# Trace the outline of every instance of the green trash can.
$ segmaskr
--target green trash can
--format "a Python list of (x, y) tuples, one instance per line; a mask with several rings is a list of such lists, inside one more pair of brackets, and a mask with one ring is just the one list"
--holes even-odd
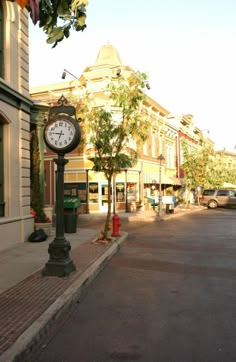
[(64, 229), (65, 233), (76, 233), (77, 229), (77, 223), (78, 217), (77, 213), (73, 213), (75, 212), (71, 213), (68, 213), (64, 214)]
[(77, 207), (79, 207), (81, 203), (79, 198), (73, 197), (65, 197), (64, 200), (64, 229), (65, 233), (76, 233), (77, 229), (78, 214), (77, 213)]

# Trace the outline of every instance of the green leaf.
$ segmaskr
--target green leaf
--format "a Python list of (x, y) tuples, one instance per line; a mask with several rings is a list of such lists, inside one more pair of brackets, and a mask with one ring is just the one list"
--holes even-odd
[(53, 29), (52, 28), (52, 32), (51, 30), (49, 37), (48, 35), (47, 42), (49, 44), (53, 44), (51, 43), (57, 42), (63, 39), (64, 35), (63, 29), (62, 27), (58, 27)]
[(69, 6), (68, 1), (64, 0), (60, 0), (59, 3), (58, 7), (57, 8), (57, 12), (58, 16), (61, 16), (59, 17), (64, 16), (70, 14), (69, 10)]
[(76, 24), (79, 26), (84, 27), (85, 25), (86, 20), (86, 16), (84, 15), (82, 16), (81, 16), (76, 20)]
[(72, 0), (71, 7), (72, 11), (76, 11), (77, 8), (86, 8), (84, 7), (88, 6), (88, 0)]

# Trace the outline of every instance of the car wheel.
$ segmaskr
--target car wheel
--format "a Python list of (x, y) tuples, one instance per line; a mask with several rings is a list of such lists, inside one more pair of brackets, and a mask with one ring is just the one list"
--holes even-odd
[(214, 200), (210, 200), (208, 204), (208, 208), (212, 209), (217, 208), (218, 205), (216, 201)]

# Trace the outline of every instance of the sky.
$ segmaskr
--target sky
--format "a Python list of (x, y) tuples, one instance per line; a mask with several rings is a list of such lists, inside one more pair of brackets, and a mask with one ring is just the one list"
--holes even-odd
[(116, 47), (124, 64), (147, 74), (151, 88), (147, 94), (172, 113), (177, 115), (193, 114), (195, 125), (202, 130), (209, 130), (208, 137), (215, 142), (215, 148), (233, 150), (236, 144), (236, 114), (235, 110), (236, 88), (236, 0), (230, 0), (89, 0), (89, 5), (87, 9), (87, 28), (82, 32), (72, 31), (70, 38), (63, 40), (54, 48), (46, 42), (46, 36), (41, 29), (30, 22), (29, 38), (30, 66), (30, 87), (62, 82), (61, 76), (64, 68), (79, 78), (85, 68), (95, 64), (96, 58), (101, 46), (108, 43)]

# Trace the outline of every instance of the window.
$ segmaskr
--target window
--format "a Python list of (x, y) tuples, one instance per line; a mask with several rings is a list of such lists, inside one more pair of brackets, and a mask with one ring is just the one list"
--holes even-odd
[(143, 146), (143, 153), (144, 155), (148, 155), (148, 144), (146, 141)]
[(205, 190), (203, 193), (204, 196), (213, 196), (215, 192), (215, 190), (213, 189), (208, 189), (210, 190)]
[(171, 144), (166, 144), (166, 166), (169, 168), (174, 168), (174, 160), (173, 149), (173, 145)]
[[(98, 183), (94, 183), (93, 181), (93, 183), (89, 183), (89, 202), (92, 203), (98, 203)], [(105, 197), (107, 197), (108, 193), (108, 187), (104, 187), (102, 191), (102, 195)]]
[(124, 202), (125, 198), (125, 184), (122, 182), (118, 182), (120, 183), (116, 183), (116, 202)]
[(0, 3), (0, 77), (4, 78), (3, 77), (3, 11), (2, 0)]
[(137, 149), (137, 145), (135, 140), (130, 137), (129, 136), (128, 145), (127, 146), (131, 149), (136, 150)]
[(137, 187), (136, 183), (127, 183), (127, 198), (129, 202), (136, 201), (137, 201), (137, 192), (136, 187)]
[(152, 152), (151, 150), (152, 154), (152, 157), (156, 157), (156, 137), (155, 133), (152, 133), (151, 138), (151, 146)]
[(218, 196), (228, 196), (228, 190), (218, 190), (217, 195)]

